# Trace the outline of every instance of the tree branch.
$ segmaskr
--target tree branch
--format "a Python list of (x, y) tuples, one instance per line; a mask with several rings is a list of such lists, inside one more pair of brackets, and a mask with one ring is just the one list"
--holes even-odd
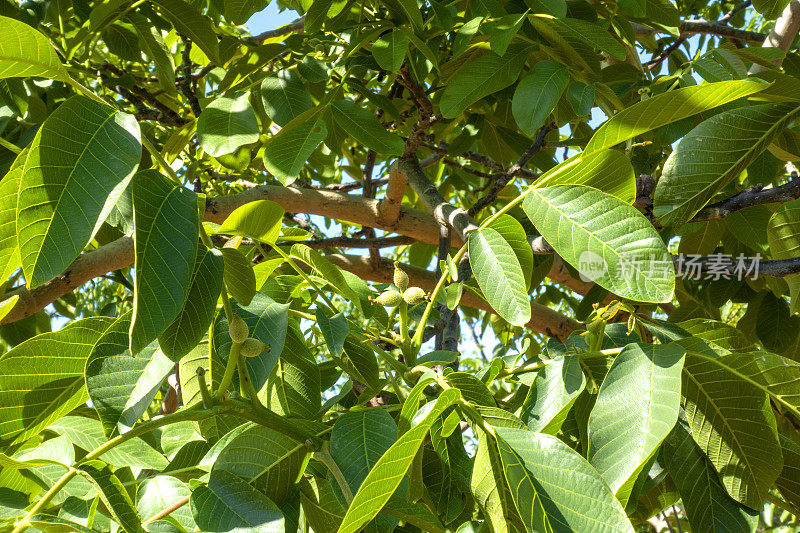
[[(547, 307), (533, 302), (532, 307), (532, 319), (525, 325), (533, 331), (564, 340), (574, 331), (584, 329), (582, 324)], [(332, 263), (365, 279), (376, 282), (392, 283), (394, 268), (392, 261), (385, 258), (377, 265), (372, 264), (367, 256), (359, 256), (334, 254), (326, 256)], [(408, 274), (412, 285), (421, 287), (427, 291), (431, 291), (438, 281), (438, 276), (433, 272), (409, 265), (401, 265), (402, 269)], [(461, 304), (493, 313), (496, 313), (486, 302), (480, 299), (467, 289), (462, 296)]]
[[(773, 29), (766, 38), (763, 43), (762, 47), (775, 47), (787, 52), (794, 40), (800, 28), (800, 0), (791, 0), (780, 16), (776, 21)], [(749, 71), (750, 75), (767, 69), (763, 65), (754, 64)], [(782, 65), (782, 59), (777, 59), (772, 62), (777, 66)]]
[[(766, 34), (739, 29), (717, 22), (711, 22), (703, 20), (686, 20), (681, 23), (679, 29), (681, 36), (689, 36), (700, 33), (714, 35), (749, 42), (762, 43), (766, 38)], [(668, 32), (663, 30), (651, 28), (637, 23), (633, 24), (635, 34), (642, 36)]]
[(296, 32), (297, 33), (302, 33), (304, 29), (304, 15), (292, 22), (273, 30), (269, 30), (248, 39), (251, 42), (257, 44), (261, 44), (266, 40)]
[(788, 183), (765, 190), (761, 184), (748, 188), (725, 200), (706, 206), (692, 218), (690, 222), (702, 222), (724, 218), (734, 212), (753, 206), (792, 201), (800, 198), (800, 179), (794, 176)]
[[(425, 175), (416, 157), (403, 157), (397, 163), (398, 167), (427, 208), (433, 215), (438, 225), (448, 225), (454, 229), (457, 237), (466, 242), (468, 233), (478, 228), (465, 210), (456, 207), (447, 202), (438, 190)], [(438, 228), (433, 228), (437, 235), (436, 244), (438, 244)]]

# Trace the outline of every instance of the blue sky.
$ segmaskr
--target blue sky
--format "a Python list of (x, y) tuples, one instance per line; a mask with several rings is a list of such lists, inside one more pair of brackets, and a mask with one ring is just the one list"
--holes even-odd
[(246, 26), (252, 34), (256, 34), (279, 27), (295, 20), (299, 16), (298, 13), (292, 10), (285, 10), (279, 13), (279, 8), (276, 2), (271, 2), (266, 9), (253, 15), (247, 22)]

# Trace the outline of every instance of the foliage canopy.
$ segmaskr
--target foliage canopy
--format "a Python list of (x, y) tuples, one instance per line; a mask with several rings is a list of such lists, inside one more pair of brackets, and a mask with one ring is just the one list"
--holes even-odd
[[(280, 8), (298, 12), (297, 22), (253, 36), (242, 26), (271, 0), (34, 0), (1, 2), (0, 22), (0, 531), (253, 531), (376, 532), (659, 531), (678, 521), (683, 531), (743, 532), (800, 525), (800, 183), (794, 163), (800, 158), (800, 55), (793, 45), (800, 22), (798, 1), (697, 2), (658, 0), (386, 0), (279, 0)], [(489, 354), (481, 339), (498, 340)]]

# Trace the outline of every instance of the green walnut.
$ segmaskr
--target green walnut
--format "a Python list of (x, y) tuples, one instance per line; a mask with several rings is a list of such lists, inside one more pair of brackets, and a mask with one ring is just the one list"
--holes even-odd
[(240, 354), (246, 357), (255, 357), (261, 354), (264, 350), (266, 346), (263, 342), (257, 339), (253, 338), (247, 338), (242, 344), (240, 350)]
[(408, 287), (409, 283), (409, 278), (408, 274), (399, 267), (397, 262), (395, 262), (395, 266), (393, 280), (396, 287), (403, 293)]
[(426, 296), (425, 292), (422, 288), (418, 287), (410, 287), (404, 291), (402, 296), (405, 301), (410, 305), (416, 305), (421, 303), (426, 300)]
[(229, 324), (229, 332), (232, 342), (239, 344), (245, 341), (249, 336), (249, 328), (245, 321), (236, 314)]
[(387, 307), (395, 307), (403, 302), (403, 297), (400, 292), (393, 290), (388, 290), (378, 296), (375, 300), (377, 304)]

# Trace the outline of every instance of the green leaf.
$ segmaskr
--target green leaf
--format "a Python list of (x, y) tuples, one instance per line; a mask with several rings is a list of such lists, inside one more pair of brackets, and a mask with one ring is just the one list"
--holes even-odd
[(542, 189), (531, 188), (523, 204), (523, 209), (541, 234), (563, 259), (576, 268), (588, 279), (624, 298), (647, 302), (671, 302), (675, 282), (674, 267), (666, 246), (652, 225), (638, 210), (614, 197), (592, 188), (579, 185), (546, 187)]
[(222, 248), (221, 250), (224, 261), (224, 271), (223, 278), (227, 289), (230, 295), (238, 302), (243, 305), (249, 305), (256, 292), (256, 281), (252, 263), (242, 252), (237, 249), (231, 248)]
[(592, 84), (587, 84), (577, 81), (573, 81), (566, 90), (566, 98), (576, 115), (581, 116), (585, 116), (590, 114), (591, 110), (594, 106), (595, 96), (595, 86)]
[(537, 188), (558, 185), (583, 185), (595, 188), (605, 193), (616, 197), (628, 204), (632, 204), (636, 198), (636, 182), (634, 170), (629, 157), (619, 150), (603, 149), (591, 152), (584, 151), (566, 160), (543, 174), (536, 184)]
[(540, 127), (544, 125), (547, 119), (560, 99), (569, 82), (569, 75), (567, 67), (559, 62), (548, 60), (544, 60), (536, 63), (531, 71), (521, 79), (514, 93), (512, 104), (512, 111), (517, 124), (526, 135), (533, 136)]
[[(600, 388), (596, 402), (591, 412), (588, 423), (588, 460), (598, 471), (623, 504), (627, 502), (636, 479), (677, 421), (681, 395), (681, 373), (685, 353), (681, 346), (630, 344), (616, 357)], [(638, 391), (634, 397), (631, 391)]]
[(293, 245), (291, 249), (291, 256), (300, 260), (318, 272), (324, 280), (328, 282), (337, 292), (360, 308), (361, 305), (359, 297), (347, 282), (341, 270), (328, 261), (323, 255), (307, 246), (299, 243)]
[(155, 73), (159, 83), (159, 87), (169, 93), (175, 93), (175, 66), (172, 56), (167, 48), (160, 31), (156, 28), (143, 16), (136, 11), (127, 12), (126, 18), (131, 24), (139, 37), (142, 50), (150, 61), (155, 65)]
[(790, 1), (786, 0), (753, 0), (753, 7), (768, 20), (778, 18)]
[(154, 0), (160, 7), (160, 11), (173, 25), (177, 33), (185, 36), (200, 48), (210, 60), (218, 66), (222, 66), (219, 51), (218, 39), (210, 19), (202, 15), (190, 4), (182, 0)]
[(449, 389), (442, 392), (434, 403), (427, 404), (419, 414), (421, 418), (414, 426), (400, 437), (381, 457), (365, 478), (347, 511), (337, 533), (356, 533), (377, 515), (400, 484), (411, 466), (413, 460), (431, 426), (447, 407), (458, 401), (460, 396), (457, 390)]
[[(209, 353), (208, 341), (204, 340), (188, 354), (183, 357), (179, 363), (180, 388), (185, 408), (202, 403), (197, 374), (197, 368), (203, 368), (208, 388), (215, 391), (219, 386), (224, 372), (225, 366), (216, 352)], [(210, 419), (195, 423), (200, 434), (206, 439), (211, 441), (219, 439), (240, 424), (240, 420), (222, 416), (216, 416)]]
[(130, 355), (128, 334), (132, 314), (128, 311), (114, 322), (97, 342), (86, 363), (85, 373), (87, 390), (93, 406), (99, 415), (105, 437), (110, 438), (118, 432), (118, 425), (125, 411), (131, 408), (136, 411), (132, 416), (128, 412), (128, 419), (137, 420), (148, 406), (129, 406), (128, 404), (140, 378), (149, 364), (157, 348), (154, 342), (135, 356)]
[[(265, 344), (265, 348), (262, 353), (255, 357), (247, 357), (246, 363), (250, 376), (256, 390), (260, 389), (267, 380), (284, 348), (287, 333), (289, 304), (281, 304), (261, 293), (256, 293), (249, 304), (245, 306), (233, 304), (233, 310), (248, 325), (250, 336), (259, 340)], [(223, 315), (215, 326), (215, 349), (221, 360), (227, 361), (231, 347), (231, 342), (227, 321)]]
[(226, 18), (235, 25), (243, 25), (249, 20), (252, 15), (261, 11), (267, 7), (271, 0), (224, 0), (223, 8), (223, 12)]
[(197, 255), (188, 293), (182, 308), (177, 316), (158, 337), (159, 344), (164, 354), (176, 362), (195, 347), (207, 332), (217, 307), (217, 301), (221, 293), (224, 268), (224, 260), (220, 251), (216, 249), (209, 249), (200, 244), (197, 250)]
[(312, 100), (301, 79), (290, 69), (284, 69), (273, 75), (265, 78), (261, 84), (261, 95), (264, 108), (268, 116), (279, 126), (283, 127), (304, 112), (312, 108)]
[(475, 456), (470, 483), (470, 490), (478, 505), (492, 526), (495, 533), (512, 533), (525, 530), (508, 487), (505, 476), (496, 438), (478, 429), (476, 432), (479, 438), (479, 442)]
[(690, 353), (731, 374), (768, 394), (774, 402), (795, 415), (800, 417), (800, 363), (772, 353), (756, 349), (739, 330), (727, 324), (709, 320), (694, 320), (687, 322), (683, 322), (679, 325), (695, 337), (676, 341)]
[(784, 461), (784, 466), (780, 476), (775, 483), (782, 496), (789, 502), (796, 506), (800, 503), (800, 442), (795, 435), (792, 434), (794, 430), (786, 428), (786, 433), (785, 435), (783, 429), (779, 435)]
[(84, 388), (84, 367), (93, 347), (114, 321), (108, 317), (95, 317), (74, 322), (55, 332), (44, 333), (23, 342), (0, 357), (0, 443), (6, 451), (12, 444), (24, 442), (76, 407), (84, 403), (88, 398)]
[(582, 371), (579, 357), (564, 357), (553, 360), (538, 373), (532, 384), (523, 404), (520, 417), (530, 430), (543, 433), (556, 434), (560, 428), (577, 398), (586, 387), (586, 379)]
[(341, 312), (331, 316), (328, 313), (323, 307), (317, 306), (315, 315), (317, 320), (317, 324), (322, 333), (330, 353), (335, 356), (341, 356), (345, 340), (349, 332), (349, 324), (345, 315)]
[(92, 460), (81, 464), (79, 468), (79, 473), (88, 479), (96, 489), (105, 507), (125, 531), (129, 532), (144, 533), (139, 515), (122, 483), (107, 464), (97, 460)]
[(459, 390), (464, 400), (468, 401), (476, 406), (496, 407), (496, 403), (493, 395), (484, 382), (474, 375), (467, 372), (450, 372), (445, 378), (448, 383), (453, 387)]
[(330, 111), (337, 125), (360, 143), (380, 154), (389, 156), (402, 154), (405, 147), (403, 140), (398, 136), (387, 131), (374, 114), (349, 100), (336, 100), (330, 104)]
[(754, 80), (735, 80), (715, 83), (707, 83), (666, 92), (644, 100), (618, 113), (597, 129), (587, 145), (584, 151), (589, 152), (611, 147), (641, 134), (680, 120), (763, 90), (767, 87), (763, 82)]
[(278, 204), (269, 200), (258, 200), (243, 205), (235, 209), (225, 220), (216, 232), (248, 237), (269, 244), (274, 244), (280, 234), (282, 217), (286, 211)]
[(308, 419), (315, 419), (322, 404), (320, 370), (313, 355), (309, 349), (303, 336), (295, 324), (290, 324), (287, 333), (284, 348), (265, 387), (260, 391), (260, 395), (270, 409), (286, 416)]
[(256, 142), (259, 136), (259, 127), (255, 113), (248, 99), (248, 94), (243, 94), (236, 97), (218, 97), (204, 108), (197, 122), (197, 136), (200, 146), (210, 155), (216, 157), (233, 153), (241, 147)]
[[(92, 239), (124, 190), (139, 164), (141, 150), (139, 126), (133, 116), (122, 113), (106, 105), (82, 96), (74, 96), (66, 101), (49, 116), (32, 142), (21, 180), (17, 210), (17, 232), (24, 273), (29, 287), (33, 288), (62, 273)], [(68, 137), (64, 135), (65, 128), (71, 133)]]
[(294, 121), (286, 126), (276, 135), (269, 140), (264, 147), (263, 159), (266, 169), (285, 185), (297, 178), (307, 161), (320, 143), (327, 137), (327, 130), (324, 120), (316, 119), (295, 124)]
[(426, 506), (420, 503), (413, 503), (405, 499), (393, 496), (389, 501), (384, 508), (384, 513), (402, 520), (419, 528), (423, 531), (431, 533), (443, 533), (447, 530), (441, 523), (438, 517), (431, 512)]
[(506, 320), (513, 325), (522, 326), (530, 320), (531, 308), (526, 289), (526, 282), (514, 250), (496, 230), (489, 228), (484, 228), (471, 233), (469, 237), (469, 261), (476, 279), (488, 303)]
[(439, 104), (441, 112), (446, 119), (455, 118), (468, 108), (472, 104), (489, 95), (507, 87), (516, 81), (522, 68), (529, 56), (530, 50), (527, 46), (512, 45), (502, 57), (491, 51), (485, 51), (476, 56), (458, 70), (446, 86), (442, 94)]
[(533, 13), (542, 13), (551, 15), (558, 18), (562, 18), (566, 16), (567, 12), (567, 6), (565, 0), (525, 0), (525, 4), (530, 7)]
[[(158, 475), (146, 479), (140, 484), (137, 490), (136, 506), (142, 520), (146, 522), (168, 508), (179, 503), (185, 498), (190, 497), (191, 492), (187, 484), (172, 476)], [(184, 505), (167, 514), (168, 519), (176, 521), (186, 531), (193, 531), (196, 526), (189, 507)]]
[[(160, 470), (166, 467), (168, 463), (164, 456), (140, 438), (134, 438), (124, 442), (102, 454), (99, 459), (116, 467), (136, 467), (144, 469), (155, 469)], [(66, 437), (76, 446), (88, 452), (95, 450), (107, 442), (101, 423), (97, 420), (90, 418), (78, 416), (65, 416), (49, 426), (48, 429)]]
[(48, 531), (63, 530), (59, 528), (69, 531), (74, 531), (78, 533), (95, 533), (95, 530), (84, 526), (75, 522), (56, 516), (41, 513), (37, 513), (31, 517), (28, 521), (30, 525), (42, 531)]
[(596, 470), (583, 458), (556, 437), (544, 434), (506, 428), (497, 428), (498, 442), (506, 477), (517, 507), (528, 531), (545, 531), (562, 532), (585, 531), (634, 532), (622, 507)]
[(575, 18), (564, 18), (562, 19), (551, 19), (551, 22), (561, 27), (566, 29), (579, 39), (595, 49), (604, 51), (620, 61), (626, 60), (626, 48), (618, 41), (606, 30), (596, 24)]
[(353, 412), (345, 414), (336, 420), (330, 437), (330, 453), (342, 472), (352, 493), (357, 493), (368, 474), (387, 451), (398, 439), (397, 428), (390, 414), (382, 409), (372, 409), (364, 412)]
[(504, 16), (499, 18), (494, 22), (494, 26), (487, 32), (490, 36), (490, 49), (498, 55), (503, 56), (507, 50), (512, 40), (517, 34), (525, 21), (527, 17), (527, 12), (522, 14), (516, 13)]
[[(274, 502), (284, 502), (294, 490), (294, 484), (304, 469), (309, 455), (309, 450), (306, 445), (273, 430), (259, 426), (253, 426), (242, 431), (234, 430), (235, 434), (220, 453), (214, 465), (214, 472), (224, 471), (232, 473), (246, 481), (265, 494)], [(252, 450), (259, 450), (255, 455)]]
[(421, 30), (423, 26), (423, 20), (422, 15), (416, 0), (384, 0), (384, 2), (390, 10), (398, 14), (411, 23), (415, 30)]
[(190, 503), (193, 516), (201, 531), (215, 532), (258, 533), (284, 533), (284, 516), (274, 503), (261, 493), (237, 476), (223, 470), (214, 470), (207, 485), (202, 485), (194, 489), (191, 496)]
[[(687, 351), (683, 374), (683, 404), (693, 437), (719, 474), (723, 486), (734, 499), (754, 509), (760, 509), (769, 488), (781, 472), (782, 459), (775, 420), (765, 393), (755, 386), (745, 381), (713, 360), (714, 348), (690, 339), (679, 342)], [(705, 351), (712, 351), (703, 357), (697, 356)]]
[[(797, 256), (800, 249), (800, 200), (795, 200), (783, 204), (777, 209), (770, 219), (767, 228), (767, 235), (769, 243), (769, 251), (774, 259), (789, 259)], [(789, 286), (791, 298), (791, 312), (796, 313), (800, 307), (800, 274), (792, 274), (784, 278)]]
[(28, 152), (24, 152), (19, 165), (15, 161), (15, 165), (0, 182), (0, 283), (5, 282), (11, 274), (21, 266), (21, 259), (17, 240), (16, 219), (18, 192), (23, 170), (22, 165)]
[(654, 213), (664, 225), (678, 226), (688, 221), (725, 186), (740, 175), (769, 145), (772, 139), (786, 127), (800, 112), (800, 107), (795, 103), (770, 103), (737, 108), (720, 113), (701, 123), (682, 139), (666, 161), (654, 195)]
[(68, 82), (71, 78), (58, 58), (54, 49), (49, 40), (42, 34), (23, 22), (7, 17), (0, 17), (0, 79), (14, 77), (43, 77)]
[(407, 53), (410, 40), (410, 36), (407, 30), (403, 28), (397, 28), (379, 38), (372, 46), (372, 53), (376, 61), (381, 68), (390, 72), (397, 72), (401, 67)]
[(135, 221), (135, 281), (134, 312), (130, 332), (130, 350), (135, 354), (156, 339), (179, 315), (189, 292), (197, 255), (199, 227), (196, 193), (172, 182), (155, 170), (147, 170), (138, 173), (132, 184), (132, 193)]
[(344, 342), (342, 354), (339, 362), (342, 369), (355, 379), (367, 385), (377, 392), (380, 388), (379, 377), (379, 368), (375, 353), (354, 335), (350, 335)]
[(734, 501), (726, 492), (724, 487), (720, 484), (717, 473), (693, 440), (688, 428), (680, 421), (666, 438), (662, 447), (662, 456), (664, 463), (677, 487), (682, 499), (685, 511), (693, 530), (712, 533), (753, 532), (758, 520), (758, 512), (751, 510)]

